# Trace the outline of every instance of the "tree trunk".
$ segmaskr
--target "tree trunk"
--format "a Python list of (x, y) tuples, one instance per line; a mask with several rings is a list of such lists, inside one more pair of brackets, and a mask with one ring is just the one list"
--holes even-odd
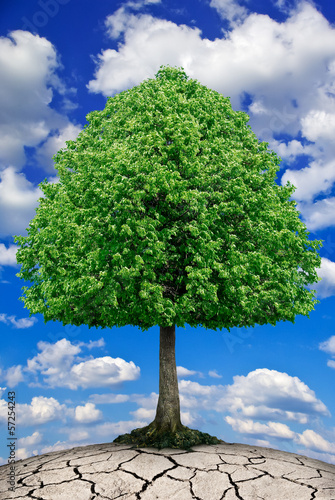
[(183, 428), (180, 418), (180, 406), (178, 385), (175, 355), (175, 325), (168, 327), (160, 327), (160, 346), (159, 359), (160, 363), (159, 378), (159, 396), (155, 419), (153, 423), (157, 430), (163, 432), (167, 431), (174, 432)]

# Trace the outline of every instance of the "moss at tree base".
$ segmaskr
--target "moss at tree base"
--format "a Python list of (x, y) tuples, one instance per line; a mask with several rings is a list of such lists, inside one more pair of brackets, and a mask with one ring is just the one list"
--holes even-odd
[(225, 442), (206, 433), (191, 429), (185, 426), (175, 432), (157, 430), (152, 422), (150, 425), (142, 428), (134, 429), (131, 433), (118, 436), (113, 442), (120, 444), (133, 444), (139, 447), (151, 447), (160, 449), (165, 448), (173, 448), (189, 450), (193, 446), (204, 444), (210, 445), (223, 443)]

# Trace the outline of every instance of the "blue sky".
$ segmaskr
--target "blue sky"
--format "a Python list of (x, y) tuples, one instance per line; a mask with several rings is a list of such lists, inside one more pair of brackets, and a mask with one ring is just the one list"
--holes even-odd
[[(248, 112), (253, 131), (283, 158), (276, 182), (285, 184), (289, 179), (297, 188), (293, 196), (312, 239), (324, 239), (319, 275), (322, 279), (314, 288), (320, 301), (308, 317), (297, 317), (295, 324), (284, 322), (245, 329), (215, 331), (189, 327), (176, 329), (176, 357), (183, 424), (231, 442), (254, 444), (307, 455), (335, 464), (335, 296), (335, 140), (335, 9), (331, 1), (241, 0), (134, 0), (129, 2), (101, 0), (4, 0), (0, 8), (0, 340), (0, 423), (6, 434), (8, 389), (16, 391), (17, 411), (18, 458), (85, 444), (110, 442), (119, 435), (152, 422), (158, 398), (159, 364), (159, 326), (144, 332), (133, 326), (107, 329), (67, 326), (55, 321), (44, 324), (42, 315), (30, 316), (19, 299), (22, 286), (30, 285), (15, 277), (19, 270), (15, 257), (14, 235), (24, 235), (42, 194), (38, 185), (45, 177), (51, 182), (58, 182), (51, 156), (84, 128), (86, 114), (95, 109), (103, 109), (107, 98), (153, 77), (163, 63), (183, 67), (189, 76), (230, 98), (234, 109)], [(0, 464), (8, 461), (5, 439), (0, 444)]]

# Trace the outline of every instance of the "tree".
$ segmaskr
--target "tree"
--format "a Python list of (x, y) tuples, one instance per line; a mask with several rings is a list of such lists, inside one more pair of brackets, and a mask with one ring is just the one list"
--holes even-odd
[(60, 182), (48, 183), (46, 179), (39, 185), (44, 194), (28, 229), (28, 236), (14, 238), (21, 245), (17, 253), (17, 262), (23, 265), (18, 276), (33, 283), (31, 287), (23, 287), (24, 295), (21, 299), (32, 314), (43, 313), (45, 322), (52, 320), (67, 324), (106, 328), (133, 325), (144, 331), (157, 324), (160, 328), (160, 354), (159, 397), (155, 420), (148, 426), (118, 438), (115, 442), (134, 442), (146, 445), (187, 447), (202, 442), (219, 442), (214, 437), (184, 427), (181, 422), (175, 355), (175, 327), (203, 325), (206, 329), (226, 329), (291, 321), (299, 314), (308, 316), (316, 303), (314, 291), (306, 289), (306, 285), (319, 281), (315, 268), (322, 263), (317, 251), (322, 242), (308, 239), (309, 234), (295, 207), (296, 202), (288, 200), (296, 188), (290, 184), (279, 186), (275, 181), (281, 159), (264, 142), (260, 142), (247, 124), (249, 116), (232, 110), (229, 99), (189, 78), (182, 68), (161, 66), (155, 77), (109, 98), (104, 109), (87, 114), (88, 123), (75, 141), (70, 141), (53, 157)]

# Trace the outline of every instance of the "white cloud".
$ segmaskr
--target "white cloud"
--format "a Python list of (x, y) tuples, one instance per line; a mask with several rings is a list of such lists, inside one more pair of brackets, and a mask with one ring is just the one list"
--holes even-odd
[(181, 411), (181, 420), (183, 425), (187, 426), (194, 425), (198, 425), (194, 423), (197, 421), (197, 417), (195, 417), (189, 412), (185, 412)]
[(317, 269), (317, 275), (323, 279), (320, 282), (310, 285), (310, 288), (316, 290), (318, 298), (326, 298), (335, 295), (335, 263), (328, 259), (322, 256), (321, 261), (321, 267)]
[(321, 415), (330, 416), (329, 412), (325, 405), (318, 399), (313, 391), (297, 377), (292, 377), (285, 373), (266, 369), (258, 369), (251, 372), (246, 376), (234, 376), (234, 384), (225, 386), (219, 385), (205, 386), (198, 383), (182, 379), (179, 383), (180, 401), (183, 408), (214, 410), (221, 413), (226, 412), (232, 413), (235, 418), (239, 418), (271, 420), (286, 420), (306, 423), (311, 415)]
[(229, 21), (232, 25), (236, 25), (241, 24), (243, 20), (247, 17), (248, 13), (247, 9), (239, 4), (239, 2), (235, 0), (211, 0), (210, 6), (216, 9), (223, 20)]
[[(28, 225), (30, 220), (35, 216), (35, 208), (37, 205), (37, 199), (45, 195), (39, 187), (34, 187), (33, 184), (26, 179), (23, 173), (17, 173), (13, 167), (9, 166), (0, 172), (0, 212), (5, 213), (7, 216), (0, 219), (0, 235), (6, 235), (23, 234)], [(14, 253), (14, 250), (9, 251)]]
[(331, 368), (335, 369), (335, 335), (333, 336), (332, 336), (326, 341), (319, 344), (319, 349), (326, 352), (330, 354), (334, 359), (329, 360), (327, 361), (327, 365)]
[[(155, 18), (149, 15), (134, 15), (122, 7), (106, 19), (107, 34), (114, 38), (125, 32), (125, 43), (119, 45), (118, 51), (108, 49), (99, 56), (97, 77), (89, 83), (90, 90), (110, 95), (129, 86), (130, 81), (137, 85), (145, 78), (153, 76), (160, 64), (183, 65), (184, 58), (188, 58), (190, 67), (184, 68), (189, 75), (198, 79), (204, 84), (224, 94), (237, 97), (242, 92), (246, 91), (253, 95), (255, 99), (263, 99), (264, 107), (273, 115), (273, 104), (281, 106), (284, 101), (287, 105), (287, 113), (292, 112), (293, 108), (289, 106), (290, 98), (301, 98), (301, 90), (312, 92), (313, 84), (327, 77), (323, 61), (335, 56), (334, 42), (335, 34), (331, 26), (320, 13), (310, 5), (304, 3), (300, 11), (293, 12), (286, 22), (278, 23), (265, 15), (253, 14), (249, 15), (241, 26), (236, 27), (224, 38), (213, 41), (202, 39), (200, 30), (183, 25), (179, 26), (172, 22)], [(216, 7), (232, 4), (233, 2), (216, 0)], [(285, 121), (285, 115), (279, 110), (277, 118)], [(300, 119), (296, 109), (293, 114), (298, 124)], [(313, 43), (316, 36), (318, 43)]]
[(149, 423), (154, 420), (156, 413), (156, 409), (152, 409), (140, 408), (138, 410), (132, 411), (129, 413), (134, 416), (132, 417), (136, 419), (148, 421), (148, 423)]
[(72, 388), (76, 388), (80, 386), (84, 388), (93, 387), (108, 387), (119, 384), (122, 382), (136, 380), (140, 375), (140, 368), (136, 366), (132, 361), (128, 362), (120, 358), (111, 358), (109, 355), (104, 357), (92, 359), (72, 366), (70, 374), (70, 380), (67, 385)]
[(316, 142), (317, 140), (321, 138), (329, 140), (333, 140), (335, 133), (335, 113), (328, 113), (323, 110), (311, 110), (306, 116), (302, 118), (301, 122), (302, 128), (302, 134), (310, 141)]
[[(242, 434), (259, 436), (263, 442), (265, 437), (270, 437), (280, 439), (291, 440), (298, 444), (305, 446), (307, 449), (319, 452), (331, 453), (335, 453), (335, 444), (328, 441), (321, 436), (321, 435), (310, 429), (307, 429), (300, 434), (291, 430), (287, 425), (281, 423), (269, 421), (270, 422), (264, 423), (256, 422), (250, 419), (246, 420), (239, 419), (229, 416), (224, 418), (228, 424), (232, 426), (233, 430)], [(267, 444), (266, 446), (270, 446), (267, 440)]]
[(7, 383), (10, 388), (14, 387), (19, 383), (23, 381), (24, 381), (24, 376), (22, 372), (22, 366), (20, 365), (10, 367), (5, 373), (5, 376)]
[(18, 422), (20, 426), (41, 425), (59, 419), (65, 419), (67, 413), (67, 409), (65, 405), (61, 405), (54, 397), (47, 398), (49, 397), (37, 396), (32, 398), (31, 404), (18, 404), (17, 414), (18, 418)]
[(311, 203), (299, 202), (295, 208), (303, 215), (303, 220), (307, 227), (310, 231), (314, 231), (318, 229), (324, 229), (331, 226), (335, 226), (335, 197), (330, 197)]
[[(251, 114), (250, 124), (257, 135), (268, 142), (291, 163), (301, 154), (312, 156), (312, 160), (303, 171), (288, 171), (284, 177), (299, 183), (295, 195), (305, 202), (299, 207), (308, 229), (312, 230), (334, 225), (334, 207), (327, 204), (327, 199), (311, 204), (311, 197), (323, 193), (326, 197), (334, 183), (334, 159), (335, 149), (332, 130), (335, 113), (334, 85), (335, 65), (335, 29), (310, 2), (296, 2), (294, 7), (284, 8), (289, 17), (283, 22), (278, 22), (268, 16), (254, 13), (247, 15), (246, 9), (233, 0), (212, 0), (210, 6), (227, 19), (236, 19), (244, 22), (233, 24), (231, 30), (213, 41), (202, 38), (200, 29), (181, 25), (146, 14), (132, 13), (130, 4), (125, 4), (106, 19), (106, 28), (109, 35), (114, 40), (124, 33), (124, 42), (119, 44), (118, 50), (110, 49), (104, 50), (97, 57), (95, 78), (89, 82), (88, 87), (91, 92), (100, 92), (107, 96), (139, 84), (146, 78), (153, 78), (161, 64), (169, 64), (183, 67), (189, 76), (197, 79), (204, 85), (230, 97), (234, 108), (240, 108), (244, 93), (248, 93), (252, 100), (249, 110)], [(292, 140), (280, 142), (274, 139), (274, 133), (283, 132), (292, 136)], [(311, 141), (318, 140), (317, 144), (304, 144), (294, 138), (299, 132)]]
[[(278, 141), (274, 139), (270, 141), (270, 145), (271, 149), (275, 150), (280, 157), (288, 163), (292, 163), (296, 160), (297, 156), (306, 155), (315, 155), (317, 152), (316, 146), (312, 144), (306, 145), (302, 144), (300, 141), (295, 139), (287, 142), (288, 143)], [(296, 180), (294, 177), (285, 179), (285, 182), (281, 181), (284, 185), (289, 179), (297, 188)], [(289, 172), (294, 172), (296, 171), (286, 170), (285, 175)], [(297, 189), (294, 193), (295, 198), (296, 196)], [(299, 185), (299, 190), (301, 187)]]
[(123, 6), (106, 19), (106, 25), (108, 33), (113, 40), (125, 31), (126, 45), (121, 47), (119, 53), (113, 49), (104, 50), (97, 58), (96, 62), (98, 67), (95, 74), (96, 79), (89, 82), (88, 86), (89, 91), (97, 93), (101, 92), (107, 96), (136, 85), (149, 76), (153, 76), (163, 62), (173, 63), (178, 58), (174, 55), (181, 51), (181, 60), (186, 67), (185, 63), (196, 48), (201, 49), (200, 29), (183, 25), (179, 27), (170, 21), (160, 19), (156, 19), (149, 15), (142, 15), (138, 17), (125, 11)]
[(88, 432), (84, 430), (77, 429), (75, 428), (76, 429), (71, 429), (69, 436), (73, 441), (80, 441), (87, 440), (90, 436), (89, 432)]
[[(227, 396), (230, 401), (230, 409), (234, 413), (248, 417), (265, 419), (270, 418), (293, 420), (304, 422), (307, 415), (321, 415), (330, 416), (329, 411), (321, 401), (317, 399), (314, 391), (312, 390), (297, 377), (293, 377), (285, 373), (267, 369), (257, 369), (251, 372), (246, 376), (234, 376), (234, 384), (227, 387)], [(218, 407), (225, 404), (225, 398), (218, 402)]]
[(181, 366), (177, 366), (177, 376), (180, 377), (189, 377), (195, 375), (202, 377), (203, 377), (203, 374), (200, 372), (192, 370), (188, 370), (188, 369)]
[[(0, 265), (17, 266), (16, 256), (17, 248), (19, 248), (15, 245), (10, 245), (8, 249), (6, 247), (3, 243), (0, 243)], [(1, 190), (1, 186), (0, 184), (0, 188)]]
[(82, 443), (78, 443), (65, 441), (57, 441), (55, 444), (48, 446), (42, 448), (40, 454), (44, 454), (56, 451), (62, 451), (66, 449), (70, 449), (78, 446), (83, 446), (83, 444)]
[(19, 329), (29, 328), (33, 326), (38, 320), (34, 317), (28, 318), (23, 318), (16, 320), (16, 316), (11, 315), (11, 317), (4, 313), (0, 313), (0, 322), (2, 322), (8, 325), (12, 324), (14, 328)]
[(38, 342), (37, 347), (41, 352), (31, 359), (28, 359), (27, 364), (27, 372), (31, 372), (36, 374), (41, 373), (44, 377), (44, 381), (52, 387), (62, 386), (69, 387), (76, 387), (69, 379), (69, 374), (76, 355), (80, 353), (81, 350), (79, 346), (74, 345), (69, 341), (65, 339), (62, 339), (54, 344), (42, 341)]
[(75, 139), (82, 127), (70, 123), (67, 117), (51, 108), (54, 92), (58, 92), (64, 100), (63, 112), (74, 107), (66, 94), (75, 94), (75, 89), (66, 87), (56, 73), (61, 67), (55, 47), (47, 39), (23, 30), (12, 31), (7, 37), (0, 37), (0, 63), (1, 67), (0, 84), (0, 212), (7, 214), (0, 221), (0, 237), (16, 234), (24, 234), (29, 222), (34, 216), (38, 198), (44, 196), (41, 190), (33, 185), (20, 171), (27, 161), (24, 147), (35, 148), (34, 161), (47, 172), (55, 173), (51, 157), (61, 147), (65, 145), (65, 140)]
[(314, 451), (304, 449), (300, 450), (299, 449), (296, 451), (300, 454), (308, 456), (308, 457), (316, 459), (321, 461), (326, 462), (333, 464), (335, 464), (335, 454), (322, 453), (318, 452), (312, 452)]
[(248, 439), (247, 438), (248, 444), (248, 445), (252, 445), (260, 447), (264, 447), (276, 449), (276, 446), (272, 443), (271, 443), (267, 440), (250, 438), (248, 434)]
[(293, 199), (306, 202), (312, 202), (315, 196), (321, 193), (326, 194), (330, 192), (335, 181), (335, 161), (332, 160), (325, 164), (321, 160), (311, 162), (308, 166), (299, 170), (291, 170), (287, 169), (283, 175), (280, 184), (285, 185), (289, 180), (296, 188), (293, 194)]
[(43, 436), (40, 432), (36, 431), (31, 435), (23, 438), (19, 438), (18, 441), (18, 446), (22, 446), (25, 447), (34, 445), (39, 444), (42, 440)]
[(114, 423), (109, 422), (96, 426), (95, 431), (97, 436), (110, 438), (111, 435), (116, 435), (117, 436), (122, 434), (129, 433), (134, 429), (143, 427), (148, 425), (147, 421), (141, 420), (131, 420), (127, 421), (121, 421)]
[[(47, 138), (51, 130), (68, 127), (68, 119), (51, 109), (49, 105), (53, 98), (53, 91), (56, 90), (61, 94), (68, 92), (56, 73), (60, 66), (55, 48), (47, 39), (26, 31), (18, 30), (12, 32), (6, 37), (0, 37), (0, 61), (2, 70), (0, 77), (1, 88), (0, 97), (0, 164), (7, 168), (11, 164), (21, 169), (25, 162), (24, 146), (36, 147)], [(73, 92), (73, 88), (68, 90)]]
[(217, 378), (222, 378), (222, 375), (219, 375), (216, 370), (210, 370), (208, 373), (210, 377)]
[(36, 374), (41, 374), (45, 383), (52, 387), (66, 387), (75, 390), (79, 387), (87, 388), (90, 387), (109, 387), (114, 386), (126, 381), (136, 380), (140, 375), (140, 368), (136, 366), (132, 361), (128, 362), (120, 358), (113, 358), (109, 356), (94, 358), (82, 361), (77, 356), (81, 351), (83, 346), (90, 349), (94, 347), (103, 347), (105, 344), (103, 339), (86, 344), (82, 342), (76, 345), (65, 339), (61, 339), (54, 344), (42, 341), (37, 344), (38, 349), (42, 351), (28, 361), (26, 371)]
[(80, 342), (80, 343), (78, 344), (81, 348), (82, 346), (87, 348), (90, 350), (94, 348), (100, 348), (105, 347), (106, 344), (103, 338), (100, 339), (96, 341), (94, 341), (90, 340), (89, 343)]
[(283, 439), (292, 439), (295, 437), (295, 433), (286, 425), (281, 423), (275, 422), (269, 422), (265, 424), (259, 423), (252, 420), (242, 420), (227, 416), (225, 420), (234, 430), (240, 433), (253, 435), (273, 437)]
[(18, 448), (16, 451), (16, 459), (19, 460), (23, 460), (32, 456), (34, 456), (38, 455), (38, 451), (37, 449), (33, 450), (30, 450), (26, 448)]
[(36, 155), (37, 160), (39, 164), (43, 167), (46, 172), (55, 173), (54, 164), (52, 158), (54, 154), (62, 148), (66, 147), (66, 141), (75, 140), (82, 129), (81, 125), (76, 125), (69, 123), (60, 130), (59, 130), (49, 137), (39, 148)]
[(6, 400), (2, 399), (0, 399), (0, 421), (3, 423), (7, 423), (7, 421), (8, 413), (7, 415), (8, 409), (8, 405)]
[(91, 403), (86, 403), (85, 406), (77, 406), (75, 409), (75, 420), (80, 423), (90, 423), (95, 422), (102, 419), (102, 413), (100, 410), (96, 409), (95, 404)]
[(94, 394), (89, 396), (90, 400), (93, 402), (97, 404), (112, 404), (123, 403), (127, 401), (129, 401), (130, 397), (129, 395), (119, 394)]
[(328, 340), (323, 342), (319, 344), (319, 349), (326, 352), (331, 354), (331, 355), (335, 356), (335, 334), (328, 339)]
[(326, 440), (320, 435), (312, 430), (308, 429), (301, 434), (297, 438), (297, 442), (303, 445), (307, 448), (318, 451), (329, 453), (335, 453), (335, 444), (330, 442)]

